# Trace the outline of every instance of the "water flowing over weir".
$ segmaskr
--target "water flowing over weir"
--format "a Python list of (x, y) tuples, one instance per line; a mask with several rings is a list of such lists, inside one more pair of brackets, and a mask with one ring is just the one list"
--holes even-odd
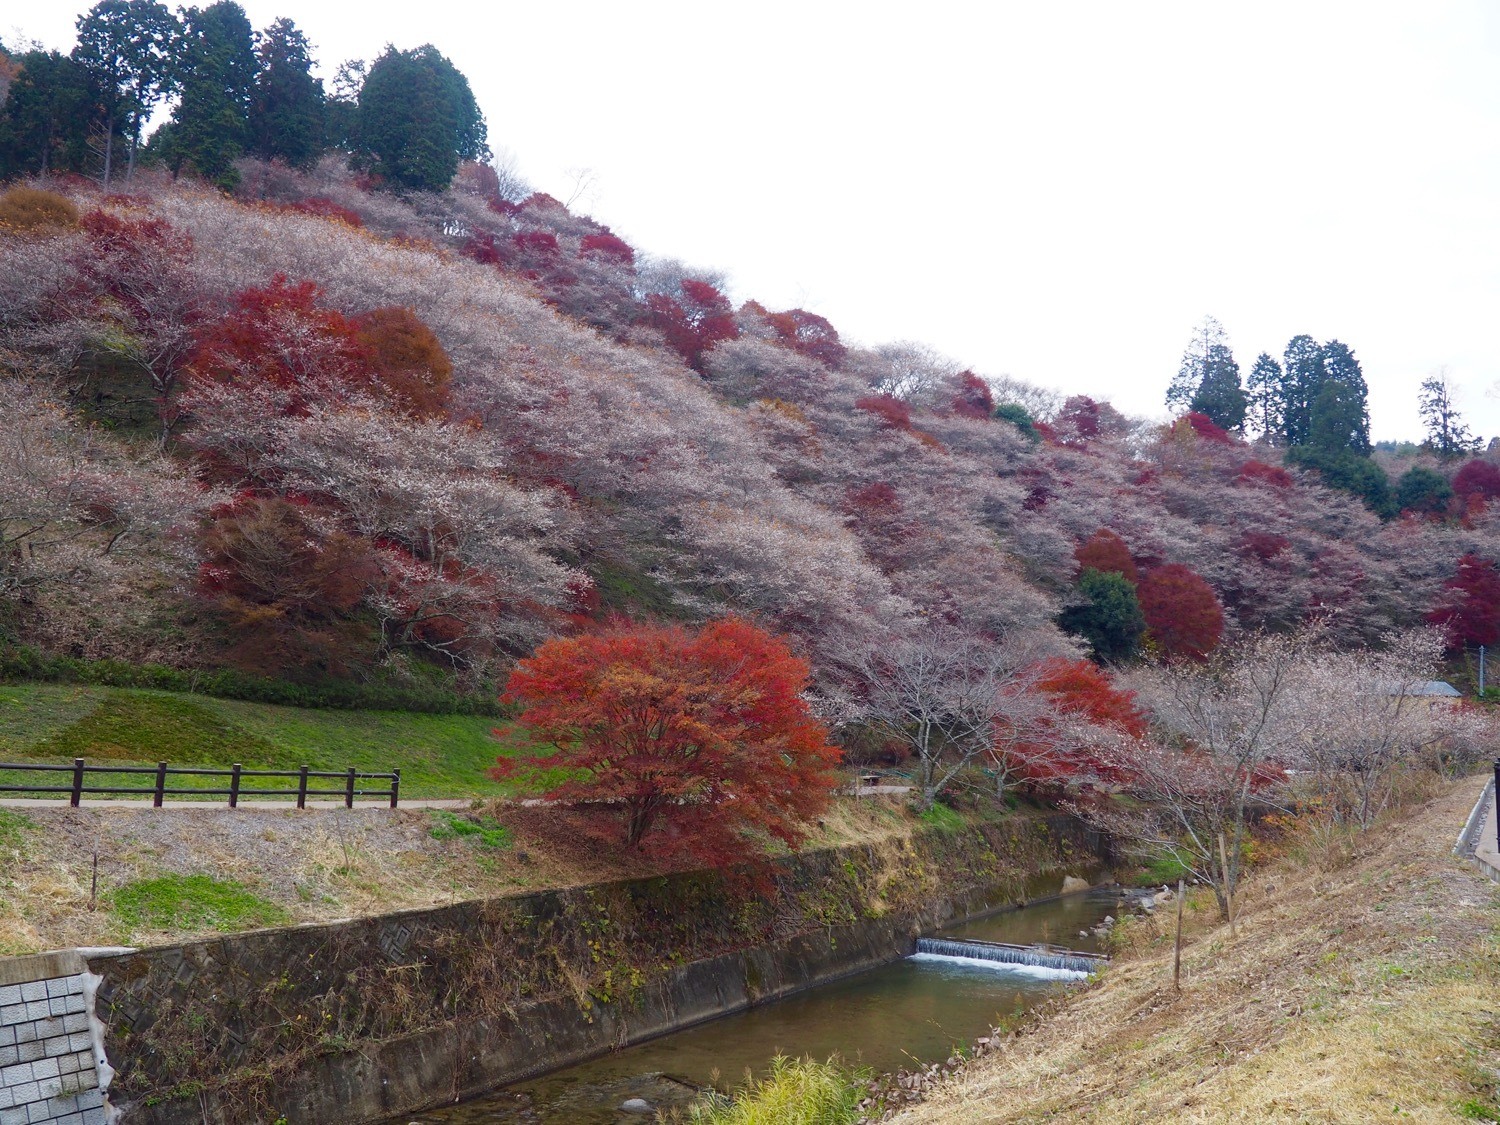
[(1072, 977), (1085, 977), (1103, 968), (1108, 960), (1103, 955), (1070, 950), (1054, 950), (1041, 947), (971, 940), (960, 941), (926, 937), (917, 939), (915, 958), (938, 958), (1012, 966), (1021, 966), (1049, 970)]
[[(776, 1052), (824, 1058), (835, 1052), (855, 1063), (886, 1071), (946, 1058), (953, 1049), (987, 1033), (996, 1021), (1018, 1014), (1084, 977), (1082, 973), (1039, 965), (920, 952), (885, 965), (491, 1092), (471, 1102), (394, 1118), (391, 1125), (619, 1125), (648, 1119), (621, 1110), (624, 1101), (637, 1097), (660, 1109), (687, 1108), (703, 1086), (733, 1087), (749, 1069), (760, 1074)], [(932, 940), (960, 944), (971, 952), (978, 946), (1062, 949), (1071, 955), (1098, 948), (1097, 926), (1108, 916), (1120, 917), (1125, 902), (1119, 888), (1100, 888), (982, 916), (950, 927)], [(1085, 972), (1097, 971), (1098, 962), (1091, 960)]]

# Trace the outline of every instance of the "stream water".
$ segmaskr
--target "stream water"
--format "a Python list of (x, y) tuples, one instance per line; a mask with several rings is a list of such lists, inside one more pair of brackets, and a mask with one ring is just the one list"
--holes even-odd
[[(652, 1040), (594, 1060), (513, 1085), (468, 1102), (410, 1117), (409, 1121), (448, 1125), (507, 1123), (514, 1125), (621, 1125), (646, 1119), (618, 1108), (628, 1099), (641, 1098), (660, 1108), (689, 1105), (696, 1097), (698, 1085), (735, 1086), (748, 1071), (760, 1073), (777, 1053), (823, 1059), (836, 1052), (851, 1062), (883, 1071), (946, 1058), (953, 1048), (986, 1033), (997, 1019), (1026, 1010), (1076, 977), (1050, 970), (924, 957), (910, 958)], [(1046, 942), (1097, 952), (1096, 940), (1078, 935), (1124, 909), (1118, 890), (1096, 889), (959, 924), (942, 932), (942, 937), (1018, 943)]]

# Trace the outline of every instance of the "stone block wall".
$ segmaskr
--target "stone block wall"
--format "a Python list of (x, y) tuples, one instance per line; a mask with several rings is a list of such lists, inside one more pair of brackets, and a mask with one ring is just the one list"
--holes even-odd
[(0, 1125), (105, 1125), (107, 1117), (100, 1079), (99, 1059), (91, 1031), (92, 981), (82, 956), (72, 951), (0, 960)]

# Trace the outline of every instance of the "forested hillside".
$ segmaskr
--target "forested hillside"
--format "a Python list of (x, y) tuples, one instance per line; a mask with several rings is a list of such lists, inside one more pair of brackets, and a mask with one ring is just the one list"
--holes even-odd
[[(1453, 655), (1497, 638), (1497, 465), (1463, 433), (1402, 455), (1371, 450), (1358, 362), (1349, 346), (1297, 336), (1280, 362), (1262, 354), (1246, 385), (1212, 321), (1195, 338), (1168, 399), (1184, 413), (1169, 427), (1127, 418), (1106, 404), (967, 369), (922, 344), (858, 345), (811, 311), (730, 303), (723, 278), (657, 258), (485, 162), (485, 125), (463, 78), (430, 46), (343, 68), (334, 97), (311, 77), (307, 41), (284, 19), (254, 39), (236, 4), (217, 3), (162, 31), (158, 45), (114, 76), (115, 102), (97, 93), (110, 38), (141, 45), (145, 31), (105, 19), (158, 6), (100, 4), (72, 57), (36, 50), (4, 58), (0, 150), (14, 185), (0, 200), (0, 638), (51, 655), (224, 669), (298, 681), (436, 681), (466, 690), (491, 684), (540, 641), (612, 615), (695, 620), (736, 612), (795, 639), (812, 660), (829, 717), (857, 714), (856, 669), (891, 640), (938, 631), (1021, 644), (1033, 656), (1087, 653), (1116, 664), (1147, 656), (1200, 658), (1237, 631), (1288, 632), (1316, 617), (1337, 642), (1369, 642), (1424, 621), (1448, 625)], [(423, 147), (408, 109), (415, 89), (437, 100), (443, 145)], [(241, 91), (225, 110), (189, 80), (212, 72)], [(144, 139), (151, 108), (171, 98), (173, 119)], [(96, 116), (68, 116), (75, 94)]]
[[(110, 196), (78, 179), (5, 195), (0, 289), (6, 470), (4, 593), (9, 636), (58, 652), (317, 675), (361, 675), (382, 664), (428, 663), (481, 678), (543, 637), (614, 610), (694, 618), (734, 610), (801, 637), (829, 675), (847, 654), (925, 620), (991, 633), (1030, 632), (1059, 650), (1071, 644), (1056, 623), (1067, 606), (1080, 633), (1079, 554), (1142, 585), (1207, 582), (1228, 629), (1287, 629), (1328, 610), (1340, 636), (1372, 640), (1490, 584), (1495, 553), (1494, 467), (1481, 459), (1457, 471), (1464, 503), (1385, 520), (1264, 444), (1251, 446), (1195, 414), (1166, 429), (1132, 422), (1101, 403), (1073, 397), (1052, 410), (1044, 393), (1005, 380), (996, 386), (917, 346), (849, 347), (815, 314), (730, 305), (711, 284), (663, 262), (644, 269), (609, 230), (541, 196), (516, 204), (465, 189), (404, 199), (362, 189), (335, 157), (307, 175), (246, 161), (240, 197), (138, 176), (135, 194)], [(1147, 623), (1161, 637), (1181, 597), (1147, 598)]]

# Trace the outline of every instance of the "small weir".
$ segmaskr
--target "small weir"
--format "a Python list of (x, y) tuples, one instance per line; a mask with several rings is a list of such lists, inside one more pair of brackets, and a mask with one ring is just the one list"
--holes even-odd
[[(855, 1063), (886, 1071), (943, 1058), (1005, 1018), (1018, 1014), (1100, 967), (1107, 959), (1085, 952), (1099, 945), (1095, 930), (1106, 917), (1122, 914), (1123, 897), (1119, 889), (1102, 887), (957, 924), (938, 937), (920, 939), (918, 952), (901, 960), (505, 1088), (464, 1104), (399, 1117), (393, 1125), (625, 1125), (650, 1119), (624, 1111), (625, 1101), (638, 1098), (659, 1109), (687, 1109), (703, 1086), (732, 1087), (750, 1070), (760, 1074), (776, 1052), (825, 1058), (834, 1051)], [(919, 951), (926, 947), (959, 953)]]
[(997, 966), (1022, 966), (1051, 971), (1076, 977), (1082, 977), (1098, 971), (1107, 964), (1108, 958), (1102, 954), (1064, 949), (1055, 949), (1040, 945), (1028, 946), (998, 942), (971, 940), (952, 940), (926, 937), (917, 939), (915, 957), (989, 963)]

